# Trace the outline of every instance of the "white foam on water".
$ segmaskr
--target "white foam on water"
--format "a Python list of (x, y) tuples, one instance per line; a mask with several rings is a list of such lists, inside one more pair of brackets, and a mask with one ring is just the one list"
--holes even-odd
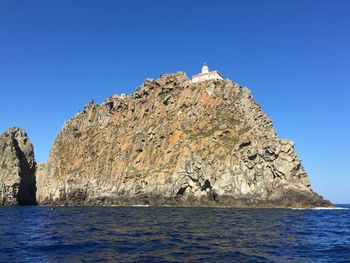
[(345, 207), (314, 207), (316, 208), (312, 208), (312, 210), (349, 210), (349, 208)]
[(290, 208), (293, 210), (349, 210), (350, 208), (346, 207), (316, 207), (312, 208)]
[(139, 204), (136, 204), (132, 205), (129, 206), (133, 207), (149, 207), (149, 205)]
[(115, 204), (109, 205), (111, 204), (105, 204), (107, 205), (102, 205), (100, 206), (107, 207), (149, 207), (149, 205), (140, 204), (126, 205), (121, 205)]

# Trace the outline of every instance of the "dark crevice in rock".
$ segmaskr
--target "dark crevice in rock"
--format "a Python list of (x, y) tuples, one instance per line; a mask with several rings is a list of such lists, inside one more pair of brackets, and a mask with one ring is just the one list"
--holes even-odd
[(251, 145), (251, 141), (247, 140), (249, 141), (246, 141), (242, 143), (241, 143), (239, 147), (242, 148), (246, 147), (250, 145)]
[(171, 97), (167, 97), (169, 98), (166, 98), (163, 102), (163, 103), (166, 107), (169, 103)]
[(205, 181), (201, 189), (205, 191), (205, 190), (210, 189), (212, 188), (209, 180), (205, 180)]
[(36, 197), (36, 186), (35, 167), (34, 165), (31, 167), (25, 155), (19, 146), (17, 140), (14, 140), (14, 144), (16, 151), (16, 153), (20, 162), (21, 172), (20, 176), (21, 178), (21, 182), (19, 188), (17, 199), (18, 204), (21, 205), (33, 205), (37, 204)]
[(143, 152), (143, 149), (141, 148), (139, 148), (135, 150), (137, 151), (135, 152), (139, 153)]
[(179, 196), (179, 195), (183, 195), (185, 192), (188, 186), (184, 186), (186, 187), (181, 187), (178, 191), (176, 195)]

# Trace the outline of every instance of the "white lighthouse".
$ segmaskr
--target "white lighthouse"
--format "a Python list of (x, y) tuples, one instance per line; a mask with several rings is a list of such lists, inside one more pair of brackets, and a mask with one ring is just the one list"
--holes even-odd
[(209, 69), (207, 65), (206, 64), (205, 62), (204, 65), (202, 67), (202, 74), (210, 72), (209, 71)]
[(212, 71), (210, 72), (208, 67), (205, 62), (204, 65), (202, 67), (202, 72), (196, 75), (192, 76), (192, 82), (195, 83), (204, 81), (212, 79), (217, 79), (222, 80), (223, 78), (223, 76), (217, 71)]

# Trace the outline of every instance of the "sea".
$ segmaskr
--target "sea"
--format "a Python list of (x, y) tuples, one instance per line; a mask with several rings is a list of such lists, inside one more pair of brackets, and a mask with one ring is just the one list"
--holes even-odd
[(0, 207), (0, 262), (171, 262), (350, 262), (350, 205), (339, 205), (334, 209), (252, 209), (218, 208), (154, 207), (133, 206), (127, 207), (110, 206), (106, 207), (44, 207), (38, 206)]

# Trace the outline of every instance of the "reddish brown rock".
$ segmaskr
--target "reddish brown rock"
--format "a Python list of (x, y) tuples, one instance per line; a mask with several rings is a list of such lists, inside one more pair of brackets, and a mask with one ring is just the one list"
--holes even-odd
[(163, 205), (173, 204), (182, 205), (214, 205), (276, 207), (299, 207), (328, 206), (332, 204), (312, 191), (309, 180), (294, 150), (294, 145), (291, 141), (278, 139), (270, 120), (253, 99), (250, 91), (228, 80), (210, 81), (194, 85), (183, 73), (165, 74), (156, 80), (148, 79), (132, 95), (120, 96), (113, 96), (99, 106), (90, 102), (82, 111), (65, 123), (54, 144), (48, 161), (38, 172), (37, 197), (40, 204), (140, 204)]

